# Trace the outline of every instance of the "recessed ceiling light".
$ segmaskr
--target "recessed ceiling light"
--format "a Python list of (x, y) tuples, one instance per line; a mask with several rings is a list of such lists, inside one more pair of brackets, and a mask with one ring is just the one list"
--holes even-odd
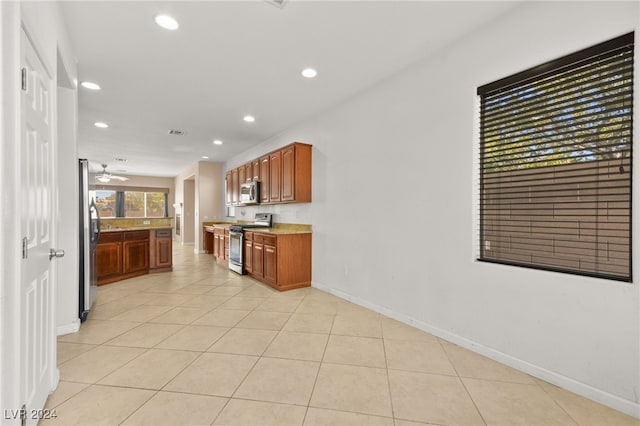
[(109, 125), (103, 122), (96, 122), (95, 121), (94, 126), (101, 128), (108, 128), (109, 126)]
[(207, 159), (210, 157), (206, 156), (202, 156), (202, 159)]
[(172, 17), (168, 15), (164, 14), (161, 14), (154, 17), (156, 23), (163, 28), (170, 30), (174, 30), (178, 29), (179, 25), (177, 21)]
[(253, 116), (247, 115), (243, 117), (243, 120), (246, 122), (255, 122), (255, 118)]
[(220, 140), (215, 140), (214, 139), (213, 144), (217, 145), (221, 145), (224, 143)]
[(300, 73), (306, 78), (313, 78), (317, 76), (317, 71), (314, 69), (310, 68), (306, 68)]
[(86, 81), (85, 81), (81, 83), (81, 87), (82, 86), (87, 89), (94, 90), (101, 90), (101, 87), (97, 84), (92, 82)]

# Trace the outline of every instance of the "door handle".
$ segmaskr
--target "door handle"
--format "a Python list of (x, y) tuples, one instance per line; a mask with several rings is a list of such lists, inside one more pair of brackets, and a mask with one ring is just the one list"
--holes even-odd
[(50, 260), (54, 258), (60, 258), (64, 257), (65, 253), (65, 251), (63, 250), (57, 250), (52, 248), (51, 250), (50, 248), (49, 259)]

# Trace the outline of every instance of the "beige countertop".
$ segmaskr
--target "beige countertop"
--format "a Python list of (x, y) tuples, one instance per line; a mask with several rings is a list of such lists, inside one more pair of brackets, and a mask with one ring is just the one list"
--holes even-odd
[(255, 228), (253, 229), (249, 229), (244, 232), (248, 231), (252, 232), (265, 234), (278, 235), (304, 234), (310, 234), (313, 232), (310, 230), (291, 229), (283, 228)]
[(204, 225), (205, 228), (220, 228), (227, 229), (234, 224), (226, 223), (221, 223), (217, 224), (212, 224)]
[[(312, 234), (311, 225), (289, 224), (274, 223), (272, 228), (249, 228), (244, 231), (247, 232), (252, 232), (276, 235), (307, 234)], [(250, 224), (250, 222), (229, 223), (230, 222), (216, 223), (209, 222), (202, 225), (210, 232), (214, 228), (218, 228), (229, 229), (229, 226), (243, 224)]]
[(165, 225), (163, 226), (151, 226), (131, 227), (123, 228), (113, 227), (109, 229), (110, 228), (104, 227), (106, 228), (101, 228), (101, 233), (119, 232), (136, 231), (145, 230), (168, 229), (172, 229), (172, 227), (170, 226)]

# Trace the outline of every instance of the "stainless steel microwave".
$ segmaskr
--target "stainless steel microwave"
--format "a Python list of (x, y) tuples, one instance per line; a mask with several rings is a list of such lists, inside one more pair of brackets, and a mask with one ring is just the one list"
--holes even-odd
[(253, 181), (251, 182), (242, 183), (240, 189), (240, 204), (255, 204), (259, 203), (260, 198), (259, 185), (259, 181)]

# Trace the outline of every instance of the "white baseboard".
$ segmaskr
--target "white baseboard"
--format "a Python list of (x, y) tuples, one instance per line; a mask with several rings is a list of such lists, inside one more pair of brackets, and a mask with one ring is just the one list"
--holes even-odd
[(54, 392), (58, 386), (60, 379), (60, 373), (59, 368), (55, 367), (53, 373), (53, 381), (52, 379), (50, 394)]
[(58, 336), (74, 333), (80, 330), (80, 320), (79, 318), (75, 320), (72, 323), (56, 327), (56, 331)]
[(483, 345), (458, 335), (412, 318), (368, 301), (348, 294), (317, 282), (312, 282), (312, 287), (329, 293), (353, 303), (367, 308), (386, 316), (429, 333), (457, 345), (545, 381), (634, 417), (640, 418), (640, 404), (614, 395), (568, 377), (559, 374)]

